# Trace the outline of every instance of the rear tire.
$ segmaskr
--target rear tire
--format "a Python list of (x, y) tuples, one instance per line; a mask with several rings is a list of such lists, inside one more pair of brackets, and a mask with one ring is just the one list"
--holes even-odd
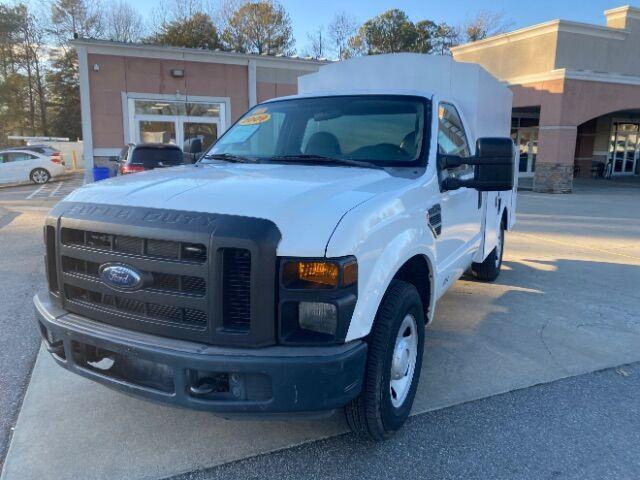
[(424, 311), (420, 296), (414, 285), (393, 279), (386, 293), (377, 314), (370, 338), (363, 389), (360, 395), (345, 407), (346, 420), (352, 431), (362, 438), (378, 441), (388, 438), (402, 427), (409, 415), (415, 396), (420, 375), (424, 348)]
[(489, 282), (496, 280), (500, 273), (502, 263), (504, 248), (504, 233), (505, 231), (503, 223), (501, 222), (499, 231), (498, 244), (482, 263), (473, 263), (471, 269), (474, 276), (479, 280)]
[(51, 177), (50, 173), (46, 170), (42, 168), (37, 168), (30, 172), (30, 180), (34, 183), (40, 185), (45, 184), (49, 181)]

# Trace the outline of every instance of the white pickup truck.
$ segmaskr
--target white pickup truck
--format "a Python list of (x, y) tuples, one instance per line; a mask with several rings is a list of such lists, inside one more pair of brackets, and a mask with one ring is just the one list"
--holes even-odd
[(509, 137), (511, 92), (477, 65), (455, 63), (451, 58), (398, 53), (330, 64), (299, 80), (299, 95), (275, 99), (255, 106), (232, 126), (197, 164), (135, 174), (82, 187), (60, 202), (46, 218), (45, 233), (48, 292), (35, 296), (36, 317), (47, 349), (62, 367), (125, 392), (158, 401), (215, 412), (225, 416), (262, 414), (315, 415), (344, 407), (349, 426), (360, 435), (379, 441), (402, 427), (412, 407), (423, 360), (425, 325), (433, 319), (437, 301), (465, 271), (484, 281), (494, 280), (500, 272), (505, 232), (515, 224), (514, 149)]

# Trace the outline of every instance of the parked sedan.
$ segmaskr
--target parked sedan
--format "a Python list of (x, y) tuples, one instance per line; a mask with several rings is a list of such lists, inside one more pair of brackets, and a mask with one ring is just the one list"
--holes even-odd
[(181, 149), (177, 146), (173, 144), (147, 143), (131, 144), (123, 148), (120, 155), (118, 173), (119, 175), (134, 173), (152, 169), (170, 167), (180, 165), (184, 163), (184, 155)]
[(51, 157), (55, 163), (60, 163), (63, 165), (65, 165), (64, 161), (62, 161), (62, 153), (58, 150), (48, 145), (27, 145), (29, 146), (17, 147), (11, 147), (4, 150), (16, 151), (14, 150), (24, 151), (28, 151), (38, 153), (47, 156)]
[(31, 181), (36, 184), (43, 184), (48, 182), (51, 178), (64, 174), (65, 170), (62, 164), (59, 156), (52, 156), (25, 149), (8, 149), (0, 151), (0, 184), (7, 183), (14, 183)]

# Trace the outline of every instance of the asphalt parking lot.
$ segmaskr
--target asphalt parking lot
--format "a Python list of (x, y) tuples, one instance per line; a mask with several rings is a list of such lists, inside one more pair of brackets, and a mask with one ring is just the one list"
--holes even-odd
[(45, 205), (49, 202), (56, 202), (74, 190), (83, 185), (84, 181), (83, 172), (76, 172), (60, 178), (55, 178), (51, 181), (43, 185), (28, 184), (13, 186), (4, 186), (0, 188), (0, 205), (7, 205), (16, 204), (36, 206), (41, 205)]
[[(640, 275), (640, 188), (636, 185), (589, 182), (578, 184), (574, 195), (554, 196), (524, 192), (519, 195), (519, 225), (507, 238), (504, 272), (495, 284), (483, 284), (462, 278), (442, 300), (434, 323), (429, 327), (422, 379), (411, 422), (399, 436), (381, 445), (364, 444), (347, 435), (340, 415), (317, 421), (295, 422), (226, 421), (201, 412), (174, 409), (123, 396), (59, 369), (45, 354), (38, 356), (4, 464), (2, 480), (54, 478), (61, 479), (158, 479), (179, 475), (174, 479), (237, 478), (395, 478), (408, 475), (435, 478), (640, 478), (639, 416), (635, 407), (640, 387), (640, 319), (638, 314)], [(16, 373), (17, 363), (28, 369), (36, 351), (29, 298), (42, 284), (41, 211), (13, 207), (0, 213), (0, 248), (10, 254), (0, 262), (0, 318), (5, 333), (0, 383), (13, 393), (26, 386), (28, 373)], [(0, 403), (3, 412), (19, 405), (19, 392), (9, 401)], [(17, 410), (1, 414), (8, 428), (14, 424)]]

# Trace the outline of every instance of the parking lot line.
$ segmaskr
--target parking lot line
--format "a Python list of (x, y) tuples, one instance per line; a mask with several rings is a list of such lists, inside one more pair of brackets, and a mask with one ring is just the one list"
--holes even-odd
[(60, 189), (63, 184), (64, 186), (64, 182), (59, 182), (55, 189), (49, 194), (49, 197), (55, 197), (57, 193)]
[(38, 189), (34, 191), (29, 195), (25, 198), (28, 200), (32, 199), (40, 193), (47, 185), (48, 184), (42, 184)]

